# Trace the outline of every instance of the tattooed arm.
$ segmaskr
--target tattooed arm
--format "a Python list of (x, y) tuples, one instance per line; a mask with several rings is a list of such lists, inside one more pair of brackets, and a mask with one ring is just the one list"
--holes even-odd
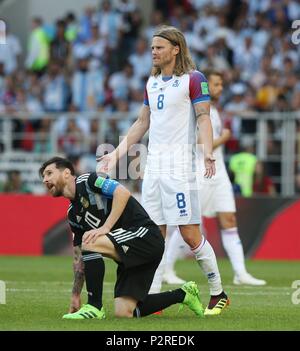
[(84, 264), (82, 258), (81, 250), (80, 246), (76, 246), (74, 247), (73, 256), (73, 262), (74, 280), (71, 299), (69, 311), (70, 314), (79, 310), (81, 306), (81, 299), (80, 297), (84, 282), (85, 278), (84, 271)]
[(205, 177), (210, 178), (215, 174), (215, 160), (212, 153), (213, 149), (213, 133), (210, 118), (210, 106), (209, 102), (203, 102), (194, 105), (195, 112), (198, 125), (199, 129), (199, 136), (198, 141), (202, 142), (204, 147), (204, 151), (205, 173)]

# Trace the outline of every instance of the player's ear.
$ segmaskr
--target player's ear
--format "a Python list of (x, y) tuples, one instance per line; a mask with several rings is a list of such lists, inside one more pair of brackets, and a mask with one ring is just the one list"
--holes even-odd
[(63, 172), (64, 176), (68, 178), (71, 174), (71, 172), (69, 168), (65, 168)]
[(174, 46), (174, 51), (175, 55), (178, 55), (180, 51), (180, 49), (178, 45)]

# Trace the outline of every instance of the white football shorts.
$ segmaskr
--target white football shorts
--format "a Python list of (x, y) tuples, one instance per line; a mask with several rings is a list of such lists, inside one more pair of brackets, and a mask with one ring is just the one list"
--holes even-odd
[(176, 225), (199, 224), (201, 223), (201, 210), (199, 189), (200, 187), (198, 178), (195, 173), (191, 174), (161, 174), (145, 172), (142, 188), (142, 204), (145, 209), (153, 221), (158, 225)]

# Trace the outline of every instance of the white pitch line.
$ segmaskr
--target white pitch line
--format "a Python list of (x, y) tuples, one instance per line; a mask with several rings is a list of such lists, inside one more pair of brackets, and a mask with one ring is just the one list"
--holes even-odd
[[(233, 291), (229, 294), (232, 295), (237, 295), (252, 296), (256, 296), (260, 295), (261, 296), (271, 296), (269, 295), (276, 296), (288, 296), (293, 292), (280, 292), (282, 293), (270, 292), (259, 291), (253, 292), (241, 292)], [(66, 290), (64, 289), (49, 290), (41, 289), (33, 289), (27, 288), (29, 289), (11, 288), (7, 288), (6, 291), (9, 292), (17, 292), (27, 293), (38, 292), (49, 293), (53, 294), (54, 292), (61, 293), (70, 293), (71, 289)], [(112, 293), (115, 290), (111, 289), (105, 289), (105, 293), (106, 292)], [(82, 292), (85, 293), (87, 292)]]
[[(224, 288), (235, 289), (233, 290), (240, 289), (245, 289), (256, 290), (261, 289), (265, 291), (266, 290), (292, 290), (292, 286), (268, 286), (270, 285), (262, 286), (256, 286), (234, 285), (224, 285), (223, 284)], [(6, 284), (15, 284), (13, 285), (25, 284), (30, 285), (30, 284), (34, 285), (38, 284), (39, 285), (72, 285), (72, 281), (68, 282), (62, 281), (16, 281), (4, 280)], [(116, 283), (112, 282), (104, 282), (104, 285), (113, 285)], [(198, 286), (201, 288), (205, 288), (207, 286), (202, 284)], [(170, 286), (170, 284), (166, 284), (166, 286)]]
[[(17, 285), (21, 284), (34, 285), (72, 285), (72, 281), (68, 282), (56, 281), (12, 281), (6, 280), (5, 282), (6, 284)], [(116, 283), (110, 282), (104, 282), (104, 285), (113, 285)]]
[[(35, 292), (50, 293), (52, 294), (56, 292), (59, 293), (71, 293), (72, 290), (71, 289), (67, 290), (61, 289), (63, 290), (54, 290), (36, 289), (24, 289), (12, 288), (8, 288), (7, 287), (6, 292), (15, 292), (30, 293)], [(105, 292), (112, 292), (115, 290), (111, 289), (105, 289)], [(81, 292), (83, 293), (83, 294), (88, 292), (85, 291)], [(47, 298), (49, 298), (48, 296)]]
[(255, 289), (272, 290), (287, 290), (292, 289), (291, 286), (287, 287), (288, 286), (267, 286), (269, 285), (261, 286), (255, 286), (237, 285), (224, 285), (225, 288), (236, 289), (250, 289), (257, 290)]
[(278, 293), (274, 292), (267, 292), (257, 291), (259, 292), (254, 293), (256, 292), (230, 292), (230, 295), (241, 295), (258, 296), (256, 295), (268, 296), (272, 295), (273, 296), (287, 296), (291, 295), (292, 291), (291, 293), (287, 292)]

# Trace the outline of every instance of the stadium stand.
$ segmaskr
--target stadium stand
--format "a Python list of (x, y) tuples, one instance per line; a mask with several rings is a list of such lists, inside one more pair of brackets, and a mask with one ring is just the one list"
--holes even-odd
[[(225, 79), (225, 88), (221, 103), (225, 125), (231, 128), (233, 136), (226, 146), (226, 154), (228, 161), (231, 155), (239, 151), (240, 141), (248, 135), (256, 142), (256, 156), (264, 162), (266, 174), (270, 176), (278, 192), (284, 195), (292, 195), (299, 191), (300, 157), (300, 128), (299, 121), (300, 99), (300, 46), (292, 43), (292, 22), (300, 16), (300, 5), (298, 1), (250, 0), (246, 1), (212, 0), (154, 1), (149, 27), (144, 25), (143, 17), (137, 1), (129, 0), (121, 0), (113, 2), (103, 0), (97, 9), (89, 5), (78, 18), (71, 12), (58, 16), (55, 23), (44, 23), (42, 18), (33, 18), (31, 30), (28, 34), (29, 48), (22, 47), (17, 33), (7, 33), (7, 45), (0, 45), (0, 139), (1, 159), (0, 180), (4, 181), (7, 170), (18, 168), (30, 183), (33, 191), (39, 193), (41, 189), (35, 173), (41, 161), (56, 152), (74, 157), (94, 155), (97, 144), (105, 142), (115, 144), (119, 137), (128, 127), (143, 99), (143, 92), (146, 80), (151, 68), (150, 42), (155, 26), (166, 23), (179, 27), (184, 33), (199, 70), (213, 68), (223, 72)], [(23, 54), (27, 60), (20, 60)]]

